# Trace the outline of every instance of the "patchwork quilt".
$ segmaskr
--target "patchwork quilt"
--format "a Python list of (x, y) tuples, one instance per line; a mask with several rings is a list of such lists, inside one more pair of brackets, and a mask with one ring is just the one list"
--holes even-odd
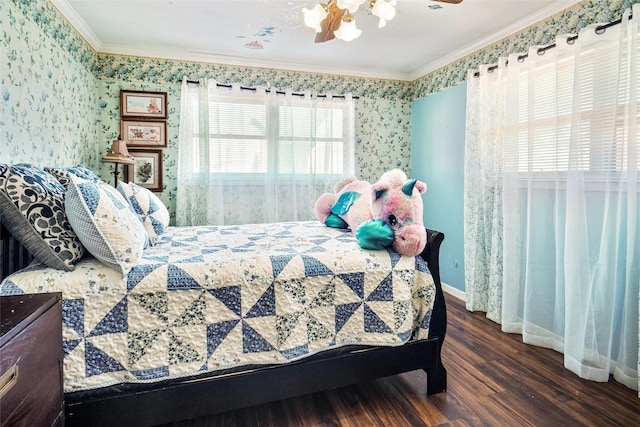
[(146, 248), (141, 261), (125, 276), (89, 256), (80, 261), (73, 271), (56, 270), (37, 263), (6, 278), (0, 285), (0, 294), (63, 292), (64, 389), (68, 392), (128, 382), (150, 382), (245, 365), (286, 363), (331, 348), (355, 344), (398, 346), (412, 339), (427, 338), (436, 287), (426, 265), (420, 257), (404, 257), (391, 250), (373, 251), (360, 249), (352, 233), (323, 226), (317, 222), (291, 222), (287, 223), (228, 226), (170, 227), (156, 246)]

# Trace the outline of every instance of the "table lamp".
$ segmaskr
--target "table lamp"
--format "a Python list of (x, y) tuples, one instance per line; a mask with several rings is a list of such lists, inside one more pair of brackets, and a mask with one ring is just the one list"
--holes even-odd
[(114, 163), (114, 172), (113, 172), (115, 180), (114, 187), (117, 187), (118, 183), (118, 177), (119, 173), (118, 166), (120, 164), (134, 164), (134, 159), (129, 153), (126, 145), (126, 141), (114, 140), (112, 145), (107, 154), (102, 157), (102, 162), (109, 162)]

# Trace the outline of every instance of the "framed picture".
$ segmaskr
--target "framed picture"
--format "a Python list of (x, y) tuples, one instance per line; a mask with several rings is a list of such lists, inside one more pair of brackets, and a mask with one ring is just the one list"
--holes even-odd
[(121, 139), (127, 142), (127, 146), (134, 147), (167, 147), (167, 137), (166, 139), (167, 126), (166, 121), (141, 121), (121, 120)]
[(167, 119), (167, 92), (152, 92), (140, 91), (120, 90), (120, 105), (121, 117), (133, 117), (154, 119)]
[(134, 164), (127, 165), (125, 171), (125, 181), (132, 182), (148, 189), (152, 191), (159, 192), (163, 191), (162, 180), (162, 150), (132, 150), (128, 151), (134, 160)]

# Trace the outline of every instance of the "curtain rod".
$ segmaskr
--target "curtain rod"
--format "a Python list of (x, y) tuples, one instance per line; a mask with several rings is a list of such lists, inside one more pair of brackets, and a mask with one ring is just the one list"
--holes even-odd
[[(605, 32), (609, 28), (622, 23), (622, 18), (599, 26), (594, 29), (594, 32), (599, 35)], [(555, 42), (551, 44), (543, 47), (540, 47), (537, 51), (537, 55), (542, 55), (548, 50), (552, 49), (557, 47)], [(571, 44), (580, 37), (576, 34), (567, 38), (567, 43)], [(518, 61), (521, 61), (525, 59), (530, 55), (524, 54), (517, 57)], [(487, 71), (491, 72), (492, 71), (498, 68), (498, 65), (493, 65), (488, 67)], [(480, 74), (478, 70), (474, 73), (474, 77), (479, 77)], [(632, 20), (632, 15), (630, 15), (628, 20)]]
[[(248, 87), (240, 86), (241, 90), (253, 91), (254, 93), (258, 89), (254, 87)], [(228, 88), (232, 88), (233, 85), (227, 84), (216, 83), (216, 87)], [(297, 93), (295, 92), (290, 95), (303, 97), (306, 95), (303, 93)], [(200, 84), (200, 82), (192, 80), (187, 80), (187, 83), (192, 84)], [(331, 97), (336, 98), (343, 99), (346, 97), (343, 95), (334, 95)], [(284, 95), (287, 92), (276, 90), (276, 94)], [(327, 98), (327, 95), (321, 95), (316, 95), (317, 98)], [(272, 89), (265, 89), (266, 93), (270, 93)], [(359, 99), (359, 96), (352, 96), (352, 99)]]

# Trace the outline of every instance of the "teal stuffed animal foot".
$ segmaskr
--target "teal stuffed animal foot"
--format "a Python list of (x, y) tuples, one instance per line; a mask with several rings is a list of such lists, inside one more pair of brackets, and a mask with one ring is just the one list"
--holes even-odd
[(344, 229), (348, 228), (348, 224), (341, 218), (337, 215), (333, 213), (329, 214), (329, 215), (325, 221), (325, 225), (329, 227), (336, 228)]
[(372, 219), (361, 224), (356, 231), (356, 238), (360, 247), (365, 249), (380, 250), (389, 246), (393, 243), (394, 235), (393, 229), (386, 223), (380, 219)]

